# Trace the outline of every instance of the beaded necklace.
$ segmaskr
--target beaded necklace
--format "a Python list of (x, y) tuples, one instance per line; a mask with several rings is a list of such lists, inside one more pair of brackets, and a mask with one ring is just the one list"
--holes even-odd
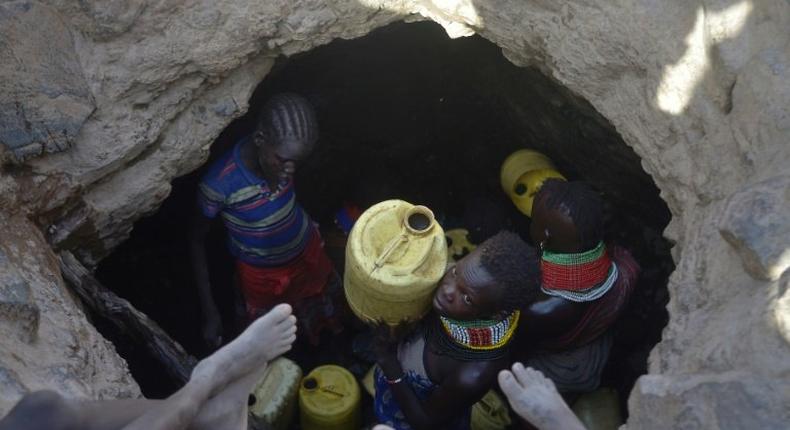
[(618, 269), (609, 256), (605, 246), (602, 241), (594, 248), (580, 253), (557, 253), (549, 251), (544, 251), (541, 258), (542, 284), (541, 288), (543, 292), (549, 295), (561, 297), (576, 302), (584, 302), (597, 299), (607, 292), (614, 284), (618, 276)]
[(474, 350), (488, 350), (500, 348), (509, 342), (517, 326), (520, 313), (517, 309), (503, 320), (482, 320), (462, 321), (454, 320), (444, 317), (440, 317), (445, 332), (457, 343), (467, 348)]
[(431, 343), (435, 352), (459, 360), (465, 361), (494, 360), (505, 356), (508, 351), (507, 347), (517, 327), (520, 313), (517, 309), (503, 320), (484, 320), (462, 321), (454, 320), (440, 316), (434, 324), (429, 324), (426, 333), (426, 337)]

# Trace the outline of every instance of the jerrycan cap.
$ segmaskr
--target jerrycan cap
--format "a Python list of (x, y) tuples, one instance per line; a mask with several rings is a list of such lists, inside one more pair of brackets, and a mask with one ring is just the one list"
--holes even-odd
[(435, 223), (434, 213), (428, 208), (420, 205), (416, 205), (409, 209), (405, 214), (403, 222), (405, 229), (409, 232), (415, 235), (424, 235), (431, 231)]
[(304, 389), (310, 391), (314, 390), (318, 388), (318, 382), (316, 378), (314, 377), (308, 377), (303, 380), (302, 385)]
[(300, 407), (304, 413), (308, 414), (314, 419), (324, 420), (346, 416), (352, 413), (358, 405), (360, 398), (360, 392), (358, 384), (354, 376), (347, 369), (334, 365), (324, 365), (316, 368), (301, 381), (301, 387), (299, 391), (299, 397)]

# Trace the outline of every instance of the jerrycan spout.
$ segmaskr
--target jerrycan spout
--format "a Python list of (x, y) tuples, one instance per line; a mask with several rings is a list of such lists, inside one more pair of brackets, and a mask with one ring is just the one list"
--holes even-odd
[[(425, 206), (417, 205), (408, 210), (403, 217), (403, 231), (399, 234), (393, 237), (375, 261), (372, 273), (380, 268), (385, 264), (392, 253), (401, 245), (409, 241), (409, 236), (422, 236), (429, 233), (433, 228), (436, 223), (433, 212)], [(410, 273), (425, 262), (432, 248), (426, 248), (423, 256), (417, 260), (413, 267), (409, 268), (406, 271), (400, 270), (401, 274)]]
[(417, 205), (410, 209), (406, 214), (404, 218), (404, 226), (411, 234), (422, 235), (429, 233), (436, 223), (433, 212), (425, 206)]

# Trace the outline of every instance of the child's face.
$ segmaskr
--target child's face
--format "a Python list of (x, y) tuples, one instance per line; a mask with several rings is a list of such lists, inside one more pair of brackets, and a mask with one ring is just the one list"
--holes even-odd
[(308, 155), (309, 151), (302, 145), (297, 142), (285, 142), (278, 146), (265, 141), (262, 135), (256, 134), (258, 148), (258, 159), (262, 170), (267, 173), (273, 176), (282, 177), (292, 176), (296, 169), (297, 163)]
[(499, 300), (501, 296), (501, 288), (482, 266), (480, 260), (481, 248), (477, 248), (450, 268), (441, 280), (434, 296), (433, 307), (439, 314), (448, 318), (459, 320), (469, 320), (478, 319), (489, 316), (498, 310)]

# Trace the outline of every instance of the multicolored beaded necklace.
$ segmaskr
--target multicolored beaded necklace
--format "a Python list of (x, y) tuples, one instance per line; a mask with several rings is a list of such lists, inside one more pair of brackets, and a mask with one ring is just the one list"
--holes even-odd
[(491, 360), (503, 357), (507, 352), (506, 348), (517, 328), (520, 312), (516, 310), (502, 320), (485, 320), (459, 321), (440, 316), (437, 323), (432, 328), (429, 324), (428, 336), (438, 353), (463, 361), (482, 360)]
[(557, 253), (544, 250), (541, 259), (542, 283), (542, 291), (549, 295), (561, 297), (576, 302), (584, 302), (597, 299), (607, 292), (614, 284), (618, 276), (618, 268), (610, 258), (602, 240), (594, 249), (579, 253)]
[(440, 319), (445, 332), (452, 337), (454, 341), (465, 347), (475, 350), (489, 350), (499, 348), (508, 343), (512, 336), (518, 323), (520, 312), (516, 310), (503, 320), (483, 320), (461, 321), (453, 320), (442, 316)]

